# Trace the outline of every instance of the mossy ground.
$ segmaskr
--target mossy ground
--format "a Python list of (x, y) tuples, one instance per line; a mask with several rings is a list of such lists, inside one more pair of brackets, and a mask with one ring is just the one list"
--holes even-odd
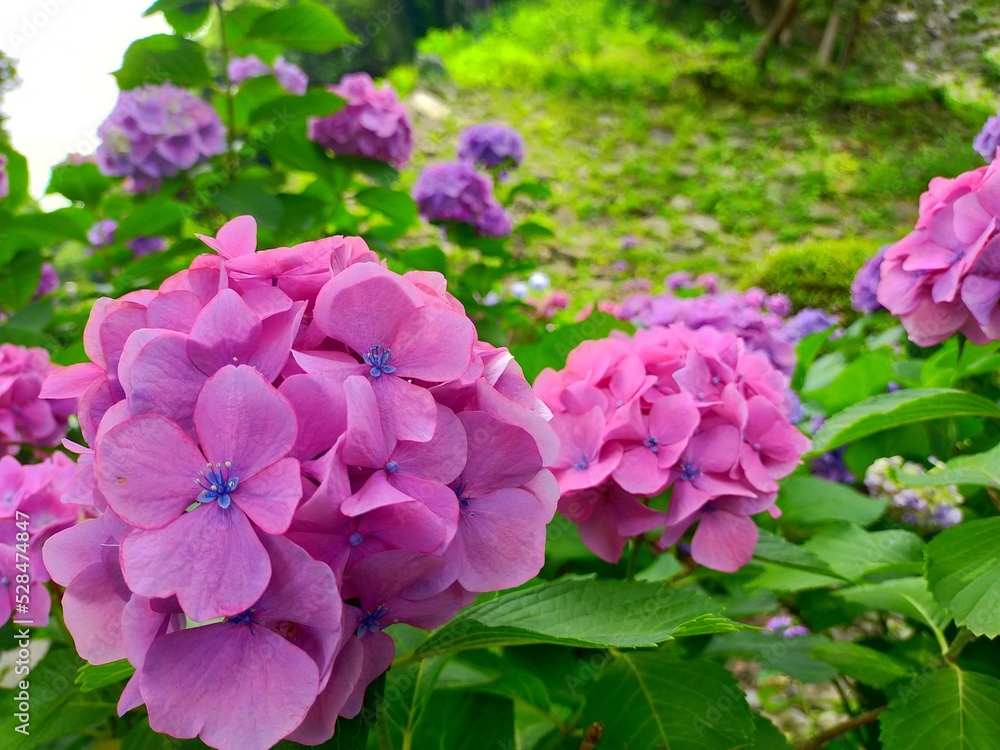
[[(948, 93), (900, 72), (897, 59), (886, 62), (883, 75), (862, 56), (856, 68), (841, 74), (811, 69), (804, 50), (781, 51), (763, 76), (748, 61), (759, 32), (709, 21), (678, 28), (644, 20), (620, 4), (586, 0), (571, 4), (552, 1), (510, 5), (472, 31), (436, 32), (422, 42), (422, 51), (442, 58), (449, 80), (420, 80), (412, 69), (399, 69), (391, 79), (404, 90), (432, 90), (448, 108), (414, 107), (419, 144), (415, 167), (453, 157), (460, 130), (478, 121), (501, 121), (519, 128), (527, 143), (527, 160), (511, 179), (545, 179), (554, 193), (547, 202), (518, 201), (516, 217), (550, 226), (556, 237), (532, 242), (525, 251), (574, 297), (574, 307), (619, 294), (626, 279), (649, 278), (655, 286), (672, 270), (714, 271), (737, 283), (760, 257), (782, 247), (807, 245), (817, 252), (841, 253), (854, 243), (868, 254), (912, 228), (919, 196), (934, 175), (953, 176), (983, 163), (970, 147), (984, 103), (951, 107)], [(871, 57), (879, 39), (868, 36), (861, 52)], [(621, 239), (630, 234), (638, 241), (633, 249), (621, 250)]]

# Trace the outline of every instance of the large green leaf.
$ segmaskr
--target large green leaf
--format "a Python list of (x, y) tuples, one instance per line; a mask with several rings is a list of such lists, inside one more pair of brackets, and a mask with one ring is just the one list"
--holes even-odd
[(716, 613), (717, 606), (706, 597), (693, 591), (676, 589), (649, 583), (601, 580), (570, 577), (508, 593), (470, 607), (434, 633), (415, 650), (414, 655), (419, 658), (469, 649), (518, 644), (545, 643), (584, 647), (650, 647), (676, 636), (731, 631), (743, 627)]
[(80, 164), (63, 164), (53, 167), (46, 193), (59, 193), (73, 201), (79, 201), (92, 204), (97, 202), (103, 194), (114, 183), (111, 178), (101, 174), (95, 164), (89, 163)]
[(158, 0), (143, 12), (143, 16), (150, 16), (157, 12), (162, 12), (166, 20), (174, 30), (181, 34), (192, 33), (198, 30), (207, 19), (211, 3), (207, 0)]
[(129, 678), (135, 673), (135, 668), (125, 659), (97, 666), (88, 663), (81, 666), (79, 670), (75, 681), (80, 687), (81, 692), (90, 692)]
[(1000, 681), (990, 676), (972, 672), (963, 672), (956, 668), (945, 668), (931, 674), (918, 676), (904, 687), (889, 704), (889, 709), (880, 716), (882, 745), (888, 750), (984, 750), (998, 747), (1000, 740)]
[(264, 13), (254, 21), (247, 34), (246, 39), (278, 44), (288, 48), (311, 52), (325, 53), (356, 40), (356, 38), (328, 8), (311, 0), (303, 0), (293, 5)]
[(957, 624), (966, 627), (975, 634), (993, 638), (1000, 635), (1000, 518), (994, 517), (960, 524), (939, 534), (928, 544), (926, 553), (928, 582), (937, 601), (952, 614)]
[(253, 126), (265, 125), (272, 128), (283, 128), (295, 119), (310, 116), (321, 116), (334, 113), (343, 107), (344, 99), (324, 89), (311, 89), (303, 95), (281, 95), (258, 105), (249, 113), (249, 124)]
[(776, 505), (782, 510), (781, 523), (796, 526), (819, 526), (834, 521), (848, 521), (865, 527), (877, 520), (883, 513), (887, 505), (887, 500), (873, 498), (863, 494), (846, 485), (806, 476), (792, 476), (782, 482)]
[(605, 727), (599, 746), (609, 748), (667, 748), (675, 750), (728, 750), (753, 747), (754, 719), (743, 692), (726, 669), (712, 662), (700, 660), (680, 660), (665, 652), (615, 653), (587, 691), (584, 713), (584, 725), (600, 721)]
[(121, 243), (137, 237), (145, 237), (179, 233), (180, 226), (188, 212), (187, 208), (165, 197), (156, 197), (131, 210), (127, 216), (123, 218), (116, 229), (114, 238), (116, 243)]
[(903, 530), (892, 530), (868, 532), (853, 524), (838, 524), (824, 529), (803, 545), (806, 550), (827, 564), (838, 575), (849, 580), (856, 580), (869, 573), (894, 564), (912, 563), (912, 573), (919, 574), (922, 570), (923, 541), (914, 533)]
[(137, 40), (126, 50), (121, 68), (113, 73), (121, 89), (128, 90), (150, 82), (156, 84), (169, 82), (182, 86), (194, 86), (211, 85), (212, 81), (201, 46), (180, 36), (160, 34)]
[[(530, 383), (546, 367), (561, 369), (565, 364), (568, 354), (576, 347), (586, 340), (605, 338), (612, 330), (631, 330), (633, 326), (606, 313), (595, 312), (579, 323), (558, 326), (555, 331), (543, 334), (537, 343), (526, 345), (512, 346), (511, 350), (524, 372), (526, 378)], [(485, 295), (486, 289), (479, 289)]]
[(842, 589), (835, 594), (848, 602), (860, 605), (870, 609), (901, 614), (928, 625), (935, 633), (941, 645), (945, 647), (943, 631), (951, 618), (944, 612), (929, 591), (927, 581), (921, 577), (894, 579)]
[(730, 658), (735, 657), (753, 660), (769, 670), (780, 671), (802, 682), (818, 683), (827, 681), (836, 677), (836, 670), (814, 657), (812, 652), (819, 644), (827, 642), (826, 637), (813, 634), (787, 636), (766, 631), (746, 631), (719, 635), (713, 639), (704, 655), (719, 658)]
[(870, 435), (901, 426), (930, 420), (966, 416), (976, 416), (1000, 419), (1000, 408), (992, 401), (977, 395), (958, 390), (925, 388), (899, 391), (878, 395), (849, 407), (829, 418), (815, 435), (811, 455), (817, 455)]
[(814, 646), (811, 652), (812, 656), (834, 667), (840, 672), (864, 684), (877, 688), (883, 688), (910, 675), (912, 671), (908, 665), (885, 653), (854, 643), (830, 641), (825, 641)]
[(516, 698), (545, 709), (549, 708), (549, 697), (544, 682), (533, 672), (517, 666), (503, 656), (488, 650), (473, 650), (458, 654), (448, 661), (437, 680), (436, 689), (486, 693), (503, 697)]
[(964, 484), (971, 485), (1000, 487), (1000, 444), (983, 453), (956, 457), (947, 463), (947, 469), (934, 469), (924, 474), (899, 473), (899, 480), (909, 486), (943, 486)]
[(382, 214), (395, 223), (405, 227), (415, 223), (417, 216), (417, 205), (405, 191), (379, 187), (374, 187), (359, 191), (355, 196), (356, 200), (361, 204)]
[(781, 537), (760, 528), (758, 540), (753, 557), (758, 560), (781, 564), (785, 566), (828, 575), (834, 574), (828, 564), (803, 547), (792, 543)]

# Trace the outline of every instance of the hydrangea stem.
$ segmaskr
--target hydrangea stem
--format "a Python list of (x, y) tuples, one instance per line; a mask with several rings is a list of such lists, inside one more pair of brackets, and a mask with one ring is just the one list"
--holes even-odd
[(858, 715), (835, 726), (797, 745), (795, 750), (819, 750), (832, 740), (848, 732), (875, 721), (878, 717), (887, 707), (883, 706)]

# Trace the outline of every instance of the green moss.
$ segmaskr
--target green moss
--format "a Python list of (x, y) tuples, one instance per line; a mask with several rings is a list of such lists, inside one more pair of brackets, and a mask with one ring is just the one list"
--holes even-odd
[(806, 243), (782, 247), (770, 252), (748, 269), (742, 280), (742, 287), (758, 286), (769, 291), (781, 291), (788, 295), (797, 309), (808, 307), (820, 308), (843, 314), (850, 314), (850, 286), (857, 272), (864, 263), (877, 252), (880, 243), (865, 238), (851, 238)]

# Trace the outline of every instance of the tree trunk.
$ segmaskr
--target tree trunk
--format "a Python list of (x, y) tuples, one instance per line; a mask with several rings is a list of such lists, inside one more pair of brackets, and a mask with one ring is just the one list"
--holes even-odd
[(860, 27), (861, 23), (861, 8), (868, 0), (857, 0), (846, 35), (844, 43), (838, 63), (838, 67), (842, 70), (846, 68), (849, 63)]
[(798, 0), (783, 0), (781, 6), (769, 25), (763, 39), (754, 53), (753, 59), (761, 68), (765, 66), (769, 49), (791, 22), (793, 18), (798, 5)]
[(817, 52), (817, 62), (820, 66), (825, 68), (830, 66), (832, 60), (834, 47), (838, 35), (840, 30), (840, 24), (841, 18), (840, 14), (841, 8), (841, 3), (837, 1), (833, 5), (822, 39)]

